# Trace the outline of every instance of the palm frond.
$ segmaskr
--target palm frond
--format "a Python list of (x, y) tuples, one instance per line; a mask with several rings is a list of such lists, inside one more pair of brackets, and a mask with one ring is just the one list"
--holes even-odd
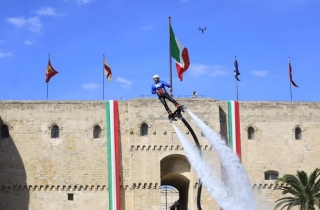
[(284, 197), (279, 199), (275, 201), (275, 209), (279, 209), (281, 206), (281, 210), (284, 209), (290, 210), (295, 206), (299, 206), (301, 210), (314, 209), (314, 205), (320, 207), (320, 169), (316, 168), (309, 176), (306, 172), (302, 171), (297, 171), (295, 175), (287, 174), (282, 177), (278, 178), (275, 183), (276, 185), (275, 190), (282, 190), (281, 194), (286, 195), (293, 195), (290, 197)]

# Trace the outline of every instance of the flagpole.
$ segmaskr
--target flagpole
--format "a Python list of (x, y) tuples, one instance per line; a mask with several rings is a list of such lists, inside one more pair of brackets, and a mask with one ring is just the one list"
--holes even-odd
[[(46, 97), (48, 101), (48, 89), (49, 85), (48, 87), (49, 83), (49, 80), (47, 83), (47, 97)], [(48, 64), (50, 60), (50, 53), (48, 53)]]
[[(238, 81), (236, 77), (236, 88), (237, 100), (238, 102)], [(236, 60), (236, 56), (234, 56), (235, 58), (235, 62)]]
[(173, 97), (172, 77), (172, 64), (171, 49), (171, 29), (170, 31), (171, 27), (171, 17), (168, 17), (169, 29), (169, 61), (170, 77), (170, 84), (171, 88), (170, 93), (171, 97)]
[(236, 85), (237, 97), (237, 102), (238, 100), (238, 81), (236, 79)]
[(103, 53), (103, 69), (102, 67), (103, 72), (102, 70), (103, 76), (103, 101), (104, 99), (104, 64), (105, 56)]
[(292, 86), (290, 78), (290, 72), (291, 74), (290, 69), (290, 57), (288, 57), (288, 61), (289, 71), (289, 76), (290, 90), (290, 96), (292, 102)]

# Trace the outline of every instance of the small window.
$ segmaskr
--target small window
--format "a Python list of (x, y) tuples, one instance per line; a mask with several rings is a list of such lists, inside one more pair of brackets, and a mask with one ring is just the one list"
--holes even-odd
[(59, 138), (59, 127), (57, 125), (53, 125), (51, 131), (51, 138)]
[(267, 170), (269, 171), (264, 172), (265, 176), (265, 180), (277, 180), (279, 176), (279, 172), (277, 171), (271, 170)]
[(74, 199), (74, 194), (73, 193), (69, 193), (68, 192), (67, 197), (69, 201), (73, 201)]
[(248, 131), (248, 139), (254, 139), (255, 133), (255, 132), (254, 128), (250, 126), (247, 131)]
[(301, 132), (302, 132), (300, 127), (296, 127), (295, 130), (295, 139), (297, 140), (301, 140)]
[(9, 130), (7, 125), (2, 125), (1, 130), (1, 137), (4, 138), (9, 138)]
[(97, 126), (94, 126), (93, 133), (93, 137), (94, 139), (101, 138), (101, 127), (99, 125), (95, 125)]
[(143, 136), (147, 136), (148, 134), (148, 125), (146, 123), (142, 123), (140, 130), (140, 135)]

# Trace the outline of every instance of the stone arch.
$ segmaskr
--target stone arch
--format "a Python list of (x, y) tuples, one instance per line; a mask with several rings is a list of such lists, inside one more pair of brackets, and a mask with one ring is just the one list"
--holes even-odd
[(294, 139), (297, 140), (301, 140), (303, 139), (302, 137), (302, 133), (306, 130), (300, 125), (296, 125), (292, 130), (294, 133)]
[(48, 127), (50, 131), (50, 134), (51, 138), (60, 138), (61, 134), (60, 130), (62, 130), (62, 127), (57, 124), (59, 123), (54, 122)]
[(160, 162), (160, 168), (161, 186), (168, 185), (168, 186), (172, 186), (178, 190), (179, 192), (179, 201), (181, 205), (181, 209), (186, 210), (188, 209), (188, 198), (190, 185), (191, 173), (191, 166), (187, 159), (184, 155), (178, 154), (172, 154), (162, 158)]
[(93, 124), (91, 128), (92, 132), (92, 135), (93, 139), (103, 138), (102, 137), (103, 132), (103, 127), (98, 123), (94, 123), (96, 124)]
[(48, 127), (49, 130), (52, 130), (53, 126), (58, 126), (59, 128), (59, 130), (62, 130), (62, 126), (59, 126), (60, 125), (56, 122), (52, 122)]
[(245, 129), (247, 133), (247, 139), (250, 140), (254, 140), (256, 138), (256, 134), (258, 129), (255, 125), (251, 124), (249, 124)]
[(140, 136), (145, 136), (149, 135), (150, 131), (151, 126), (152, 127), (151, 123), (147, 121), (141, 121), (138, 126)]

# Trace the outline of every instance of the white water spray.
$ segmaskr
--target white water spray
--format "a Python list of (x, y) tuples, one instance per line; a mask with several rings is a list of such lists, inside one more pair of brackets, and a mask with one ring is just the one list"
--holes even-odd
[(223, 184), (223, 183), (219, 181), (215, 173), (209, 168), (207, 164), (203, 161), (198, 149), (194, 147), (183, 133), (173, 124), (172, 125), (176, 132), (179, 138), (184, 149), (186, 155), (189, 161), (192, 166), (196, 171), (198, 176), (201, 180), (204, 186), (219, 205), (221, 207), (226, 210), (243, 210), (243, 208), (239, 208), (239, 206), (231, 199), (230, 194), (228, 187)]
[(202, 121), (195, 115), (189, 110), (187, 111), (196, 124), (201, 130), (204, 135), (208, 139), (218, 155), (221, 161), (221, 164), (227, 173), (227, 177), (231, 190), (232, 196), (235, 201), (240, 208), (244, 210), (255, 210), (256, 208), (254, 197), (250, 183), (247, 175), (243, 167), (238, 158), (218, 135), (211, 129)]

